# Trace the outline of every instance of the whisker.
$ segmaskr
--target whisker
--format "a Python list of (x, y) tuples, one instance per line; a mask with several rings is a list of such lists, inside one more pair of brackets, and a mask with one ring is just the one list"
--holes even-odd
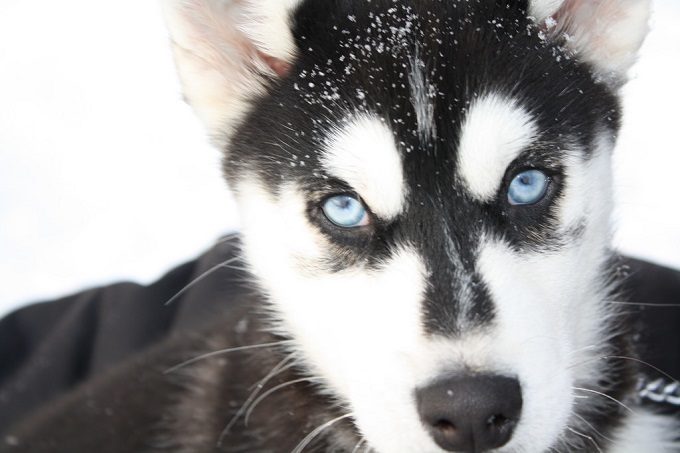
[(205, 359), (220, 355), (234, 352), (278, 346), (291, 343), (291, 340), (284, 340), (282, 341), (236, 347), (223, 349), (203, 354), (178, 364), (164, 371), (164, 374), (168, 374), (176, 371), (184, 367)]
[(249, 388), (251, 391), (257, 388), (261, 388), (272, 378), (276, 375), (294, 366), (294, 363), (288, 363), (292, 360), (294, 360), (295, 353), (291, 353), (274, 367), (269, 374)]
[(362, 438), (355, 446), (352, 451), (352, 453), (358, 453), (363, 445), (366, 443), (366, 439), (364, 438)]
[(577, 387), (572, 387), (572, 389), (591, 393), (599, 395), (612, 401), (618, 404), (633, 414), (637, 413), (634, 411), (629, 407), (620, 401), (613, 397), (605, 393), (597, 391), (596, 390)]
[(658, 308), (680, 308), (680, 304), (673, 304), (651, 303), (633, 302), (608, 300), (607, 302), (613, 304), (629, 306), (653, 307)]
[(614, 442), (615, 441), (608, 437), (603, 434), (598, 430), (588, 421), (583, 417), (578, 414), (574, 413), (573, 415), (578, 418), (584, 423), (598, 435), (604, 439), (610, 442)]
[(255, 408), (267, 397), (277, 391), (283, 388), (302, 382), (313, 382), (321, 378), (315, 377), (306, 377), (289, 381), (278, 385), (268, 390), (255, 400), (252, 404), (248, 409), (245, 415), (245, 424), (248, 425), (249, 420)]
[(166, 306), (170, 305), (189, 290), (209, 276), (218, 270), (224, 268), (228, 268), (229, 265), (239, 259), (236, 257), (223, 262), (216, 265), (211, 268), (203, 273), (188, 284), (168, 300), (164, 305)]
[(217, 446), (220, 447), (225, 436), (230, 432), (234, 425), (245, 412), (248, 407), (257, 396), (267, 382), (277, 374), (287, 368), (286, 364), (293, 358), (293, 354), (291, 354), (273, 367), (273, 368), (267, 375), (250, 388), (254, 388), (248, 397), (235, 414), (223, 430), (218, 440)]
[(600, 345), (590, 345), (580, 348), (578, 348), (568, 352), (567, 356), (571, 356), (575, 354), (590, 350), (596, 350), (602, 348), (602, 346)]
[(655, 366), (643, 360), (633, 357), (622, 356), (612, 355), (602, 357), (602, 359), (613, 359), (630, 360), (634, 362), (642, 364), (656, 371), (672, 381), (679, 381), (669, 374)]
[(324, 430), (337, 422), (342, 420), (353, 416), (352, 412), (344, 415), (331, 420), (321, 425), (315, 429), (309, 434), (295, 447), (291, 453), (301, 453), (308, 444), (318, 435)]
[(570, 369), (596, 361), (601, 360), (611, 359), (628, 360), (644, 365), (654, 370), (662, 375), (672, 381), (679, 381), (668, 373), (657, 367), (643, 360), (633, 357), (610, 355), (607, 356), (596, 357), (579, 362), (573, 364), (568, 366), (567, 369)]
[(250, 269), (246, 266), (238, 266), (231, 264), (224, 264), (222, 267), (246, 273), (250, 273)]
[(574, 429), (570, 427), (567, 427), (568, 430), (577, 435), (585, 438), (591, 441), (599, 453), (603, 453), (603, 451), (597, 443), (592, 437), (585, 434), (581, 433)]

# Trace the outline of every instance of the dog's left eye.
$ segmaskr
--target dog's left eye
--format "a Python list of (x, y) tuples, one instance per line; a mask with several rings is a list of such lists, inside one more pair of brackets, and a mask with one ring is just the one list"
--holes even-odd
[(536, 204), (545, 197), (550, 182), (550, 178), (540, 170), (533, 169), (520, 172), (514, 176), (508, 188), (508, 200), (510, 204), (519, 206)]
[(335, 225), (344, 228), (354, 228), (367, 225), (369, 224), (369, 216), (366, 209), (361, 201), (354, 197), (349, 195), (337, 195), (329, 198), (322, 204), (322, 209), (326, 217)]

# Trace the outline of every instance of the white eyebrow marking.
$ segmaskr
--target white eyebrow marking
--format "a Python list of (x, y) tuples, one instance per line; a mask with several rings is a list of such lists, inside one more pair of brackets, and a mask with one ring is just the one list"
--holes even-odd
[(358, 193), (376, 215), (386, 220), (392, 219), (402, 212), (406, 193), (401, 156), (396, 146), (393, 134), (387, 125), (378, 118), (363, 114), (356, 117), (346, 126), (328, 139), (321, 161), (323, 167), (329, 174), (346, 182)]
[(507, 168), (518, 155), (536, 139), (538, 128), (532, 115), (515, 100), (498, 94), (489, 94), (474, 101), (463, 123), (461, 136), (458, 149), (458, 173), (473, 196), (480, 201), (490, 201), (497, 192)]

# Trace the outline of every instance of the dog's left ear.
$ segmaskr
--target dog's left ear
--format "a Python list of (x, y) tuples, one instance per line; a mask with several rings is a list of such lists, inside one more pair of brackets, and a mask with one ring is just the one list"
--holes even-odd
[(600, 76), (615, 86), (619, 86), (626, 81), (628, 71), (635, 61), (639, 50), (649, 30), (651, 0), (529, 0), (529, 11), (548, 38), (555, 40), (564, 40), (565, 44), (581, 59), (591, 64)]
[(199, 119), (203, 122), (216, 145), (223, 146), (235, 127), (248, 111), (252, 100), (262, 93), (269, 82), (286, 74), (289, 70), (296, 51), (291, 29), (292, 12), (300, 0), (161, 0), (170, 34), (176, 63), (186, 101), (192, 106)]

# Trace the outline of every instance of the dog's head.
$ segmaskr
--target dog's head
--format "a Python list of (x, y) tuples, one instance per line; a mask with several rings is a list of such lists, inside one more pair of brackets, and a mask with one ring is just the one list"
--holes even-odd
[(167, 11), (185, 95), (226, 155), (224, 169), (241, 207), (246, 259), (272, 303), (275, 330), (291, 337), (306, 367), (353, 415), (357, 429), (377, 452), (450, 451), (537, 451), (583, 441), (596, 422), (589, 417), (611, 401), (585, 392), (605, 387), (604, 355), (612, 335), (611, 311), (606, 307), (609, 215), (611, 203), (610, 156), (619, 126), (620, 110), (616, 94), (647, 31), (648, 1), (639, 0), (370, 0), (168, 0)]

